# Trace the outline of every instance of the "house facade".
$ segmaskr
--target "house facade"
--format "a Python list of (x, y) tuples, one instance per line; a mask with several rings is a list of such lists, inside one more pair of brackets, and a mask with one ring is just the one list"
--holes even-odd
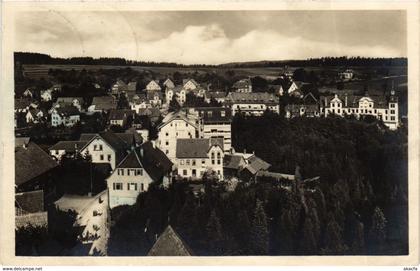
[(46, 114), (44, 111), (37, 108), (30, 108), (26, 114), (26, 122), (29, 123), (38, 123), (44, 121), (46, 118)]
[(168, 182), (172, 171), (172, 164), (166, 156), (158, 149), (154, 147), (152, 143), (148, 142), (143, 144), (137, 148), (133, 148), (129, 154), (118, 164), (112, 174), (107, 180), (107, 184), (109, 196), (109, 207), (112, 208), (122, 205), (131, 205), (135, 203), (139, 193), (147, 191), (152, 182)]
[(54, 128), (58, 126), (63, 125), (67, 127), (71, 127), (75, 125), (76, 123), (80, 122), (80, 115), (79, 111), (76, 107), (72, 106), (62, 106), (64, 107), (53, 108), (51, 114), (51, 124)]
[(351, 115), (355, 116), (358, 119), (367, 116), (372, 116), (383, 121), (383, 122), (389, 129), (394, 130), (399, 127), (399, 116), (398, 99), (395, 95), (394, 91), (391, 91), (391, 95), (387, 97), (383, 95), (371, 95), (365, 94), (364, 96), (350, 95), (346, 94), (342, 95), (335, 94), (334, 96), (324, 96), (320, 98), (321, 109), (320, 107), (321, 115), (326, 117), (332, 114), (340, 116)]
[(146, 91), (161, 91), (162, 89), (157, 80), (151, 80), (146, 86)]
[(46, 90), (42, 90), (41, 93), (41, 100), (47, 102), (47, 101), (51, 101), (52, 99), (52, 89), (48, 89)]
[(193, 79), (184, 79), (183, 82), (183, 89), (188, 90), (186, 91), (194, 90), (200, 87), (200, 85)]
[(279, 112), (279, 99), (274, 94), (266, 93), (242, 93), (230, 92), (225, 101), (224, 106), (230, 108), (232, 111), (232, 116), (240, 112), (246, 115), (252, 115), (259, 116), (263, 114), (267, 110), (271, 111), (278, 114)]
[(200, 120), (198, 116), (194, 114), (188, 114), (188, 112), (181, 111), (170, 113), (164, 118), (162, 122), (158, 127), (158, 136), (157, 145), (171, 160), (172, 162), (175, 157), (176, 153), (176, 149), (177, 139), (187, 139), (196, 138), (200, 137)]
[(165, 90), (166, 103), (169, 104), (173, 98), (174, 97), (180, 105), (183, 105), (185, 103), (186, 99), (186, 95), (187, 91), (181, 86), (176, 86), (175, 88), (169, 89), (169, 88)]
[(175, 164), (176, 170), (178, 175), (184, 178), (198, 179), (202, 177), (205, 172), (214, 172), (221, 181), (223, 178), (223, 160), (224, 156), (223, 145), (223, 139), (219, 138), (196, 138), (194, 139), (177, 139)]

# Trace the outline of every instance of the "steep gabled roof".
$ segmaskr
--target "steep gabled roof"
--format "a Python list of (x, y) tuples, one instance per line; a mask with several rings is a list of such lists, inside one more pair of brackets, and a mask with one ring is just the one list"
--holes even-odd
[(114, 109), (117, 107), (117, 103), (116, 99), (112, 96), (96, 96), (98, 97), (93, 97), (92, 105), (95, 105), (95, 110), (107, 110)]
[(59, 141), (54, 145), (49, 148), (49, 150), (64, 150), (67, 152), (73, 152), (77, 149), (76, 148), (80, 150), (81, 149), (86, 145), (88, 141)]
[(234, 169), (237, 170), (240, 168), (241, 162), (242, 160), (244, 164), (245, 163), (244, 159), (242, 156), (231, 154), (227, 154), (224, 156), (223, 163), (223, 167), (230, 169)]
[(20, 193), (16, 193), (15, 196), (15, 205), (18, 209), (19, 208), (25, 212), (30, 213), (43, 212), (44, 210), (44, 195), (43, 190), (34, 190), (36, 191), (32, 191)]
[(15, 145), (15, 184), (20, 185), (25, 183), (53, 169), (59, 165), (45, 152), (36, 144), (32, 142), (30, 142), (24, 145)]
[(164, 231), (159, 237), (153, 246), (148, 253), (148, 256), (190, 256), (194, 255), (192, 251), (185, 242), (176, 232), (169, 224)]

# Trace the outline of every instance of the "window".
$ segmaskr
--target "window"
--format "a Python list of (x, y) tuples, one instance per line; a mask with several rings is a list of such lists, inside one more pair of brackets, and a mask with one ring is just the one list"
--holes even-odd
[(188, 158), (186, 161), (186, 165), (190, 165), (190, 160)]
[(195, 166), (196, 164), (196, 160), (194, 159), (192, 159), (192, 165)]
[(225, 117), (226, 113), (225, 111), (221, 111), (221, 117)]
[(187, 128), (189, 126), (187, 122), (186, 125)]
[(168, 154), (169, 154), (169, 150), (166, 150), (165, 153)]
[(203, 164), (205, 164), (205, 160), (203, 158), (202, 163)]
[(196, 169), (192, 169), (192, 175), (195, 176), (196, 176)]
[(395, 110), (390, 110), (390, 114), (395, 114)]
[(213, 151), (211, 154), (211, 158), (214, 159), (215, 157), (215, 155)]
[(102, 151), (103, 149), (103, 147), (100, 143), (99, 148), (99, 150)]
[(127, 183), (127, 190), (137, 191), (137, 183)]
[(187, 170), (185, 168), (183, 171), (183, 175), (186, 176), (187, 176)]
[(130, 176), (130, 169), (127, 169), (127, 176)]
[(94, 151), (98, 150), (97, 149), (97, 145), (95, 143), (94, 147)]
[(395, 104), (390, 104), (391, 109), (392, 108), (395, 108)]
[(111, 155), (109, 153), (107, 156), (108, 161), (111, 161)]
[(113, 183), (113, 190), (123, 190), (123, 184), (121, 183)]
[(217, 159), (217, 164), (220, 165), (221, 161), (220, 159)]
[(140, 191), (144, 191), (144, 185), (142, 182), (140, 185)]
[(214, 165), (215, 164), (215, 160), (214, 159), (210, 160), (213, 162), (210, 162)]
[(166, 136), (169, 136), (169, 134), (170, 133), (166, 132)]
[(393, 116), (391, 116), (391, 120), (394, 121), (395, 119), (395, 117)]
[(165, 145), (168, 146), (169, 144), (168, 140), (167, 142), (166, 140)]
[(100, 156), (100, 160), (103, 161), (104, 159), (104, 155), (101, 154)]
[(137, 169), (136, 172), (136, 174), (142, 176), (143, 174), (143, 169)]
[(55, 150), (55, 154), (58, 155), (59, 154), (59, 150)]
[(217, 158), (220, 159), (221, 155), (219, 151), (217, 154)]

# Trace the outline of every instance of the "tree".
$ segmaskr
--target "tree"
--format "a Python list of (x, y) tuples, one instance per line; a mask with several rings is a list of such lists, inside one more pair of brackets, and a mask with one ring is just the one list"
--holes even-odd
[(251, 251), (250, 251), (252, 255), (268, 255), (268, 243), (269, 245), (267, 218), (264, 209), (262, 201), (257, 199), (252, 221), (251, 225), (250, 236), (250, 247)]
[(372, 218), (372, 222), (371, 227), (369, 231), (369, 241), (370, 249), (371, 247), (373, 253), (377, 253), (380, 252), (383, 247), (385, 241), (386, 235), (386, 227), (387, 221), (383, 212), (380, 207), (376, 207), (374, 210)]
[(206, 226), (207, 240), (208, 241), (209, 253), (212, 255), (221, 255), (222, 243), (222, 231), (220, 221), (217, 215), (215, 210), (213, 209), (211, 213), (210, 217)]
[(178, 111), (181, 107), (177, 100), (176, 99), (174, 95), (173, 97), (169, 104), (169, 112), (174, 112)]
[(123, 94), (119, 94), (119, 95), (117, 103), (117, 109), (129, 109), (130, 107), (129, 103), (126, 96)]
[(253, 91), (259, 92), (263, 92), (267, 90), (268, 86), (268, 81), (265, 79), (259, 76), (257, 76), (252, 78), (251, 79), (252, 87)]
[(326, 246), (323, 252), (327, 254), (340, 255), (347, 253), (348, 247), (344, 244), (342, 236), (342, 230), (333, 217), (332, 220), (329, 221), (327, 225), (326, 232)]

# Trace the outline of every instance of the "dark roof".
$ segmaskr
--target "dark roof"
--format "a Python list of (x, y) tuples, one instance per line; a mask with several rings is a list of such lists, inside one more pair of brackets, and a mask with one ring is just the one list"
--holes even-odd
[(256, 175), (259, 177), (264, 177), (276, 179), (278, 180), (283, 179), (294, 181), (295, 179), (295, 175), (293, 174), (288, 174), (273, 172), (268, 171), (264, 170), (260, 170)]
[(183, 240), (175, 231), (169, 224), (164, 231), (159, 237), (153, 246), (148, 253), (148, 256), (192, 256), (193, 254), (192, 250), (188, 246)]
[(271, 165), (260, 158), (254, 155), (248, 159), (249, 163), (244, 169), (249, 171), (250, 173), (254, 175), (258, 172), (262, 170), (266, 170), (270, 168), (271, 166)]
[(235, 169), (235, 170), (239, 169), (241, 160), (243, 159), (243, 157), (236, 155), (226, 154), (224, 157), (223, 163), (223, 167), (231, 169)]
[(15, 99), (15, 109), (24, 109), (30, 105), (31, 103), (31, 99), (27, 98), (22, 98), (18, 99)]
[(36, 144), (30, 141), (25, 147), (21, 145), (15, 145), (15, 184), (20, 185), (25, 183), (57, 167), (57, 163), (45, 152)]
[(93, 105), (95, 105), (95, 110), (107, 110), (114, 109), (117, 107), (117, 103), (116, 99), (112, 96), (101, 96), (97, 97), (93, 97), (92, 104)]
[(142, 143), (142, 138), (139, 134), (135, 132), (136, 133), (129, 133), (125, 132), (127, 133), (115, 133), (118, 137), (124, 141), (127, 145), (132, 145), (133, 143), (140, 144)]
[(112, 109), (109, 114), (109, 119), (112, 120), (121, 120), (131, 115), (132, 116), (133, 116), (135, 111), (134, 110), (124, 109)]
[(99, 133), (99, 136), (103, 138), (116, 152), (123, 152), (129, 148), (128, 144), (122, 139), (114, 133), (111, 131), (107, 131)]
[[(232, 120), (232, 112), (229, 108), (217, 107), (196, 107), (195, 110), (198, 111), (199, 116), (203, 119), (204, 123), (212, 123), (227, 122), (231, 122)], [(222, 112), (224, 112), (224, 116), (222, 116)]]
[(87, 141), (59, 141), (59, 142), (49, 148), (49, 150), (64, 150), (67, 152), (73, 152), (77, 149), (76, 148), (80, 150), (81, 149), (89, 142)]
[(227, 94), (226, 92), (218, 91), (210, 91), (206, 92), (206, 97), (210, 99), (213, 98), (217, 99), (218, 98), (224, 98), (228, 95)]
[(78, 115), (80, 114), (79, 109), (72, 105), (64, 105), (66, 106), (61, 106), (57, 108), (56, 109), (58, 114), (65, 116), (71, 116)]
[(255, 103), (274, 104), (278, 104), (279, 100), (274, 94), (262, 92), (260, 93), (244, 93), (230, 92), (226, 99), (227, 104), (228, 103), (251, 103), (251, 104)]
[(176, 150), (176, 158), (207, 158), (207, 155), (210, 148), (217, 145), (223, 150), (223, 138), (214, 138), (209, 139), (201, 138), (195, 138), (193, 139), (177, 139)]
[(79, 141), (89, 141), (98, 134), (90, 133), (82, 133), (80, 136)]
[(172, 169), (172, 163), (162, 151), (154, 146), (150, 141), (149, 141), (132, 150), (121, 162), (116, 168), (144, 168), (145, 170), (154, 181), (160, 181), (165, 174), (169, 173)]
[(15, 204), (17, 208), (19, 208), (24, 211), (30, 213), (43, 212), (44, 210), (44, 197), (43, 190), (35, 190), (37, 191), (33, 191), (18, 193), (15, 194)]

